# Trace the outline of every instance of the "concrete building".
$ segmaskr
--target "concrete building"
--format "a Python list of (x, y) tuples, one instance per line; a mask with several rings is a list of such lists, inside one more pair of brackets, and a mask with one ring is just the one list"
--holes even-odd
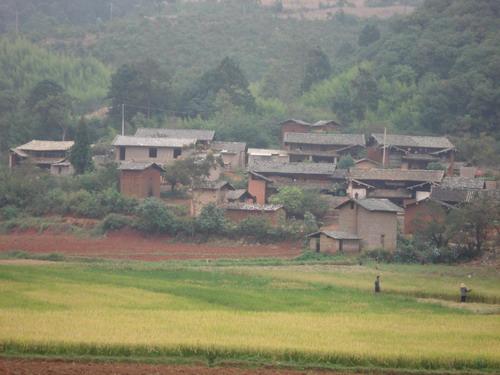
[(285, 133), (283, 137), (283, 148), (288, 151), (290, 158), (290, 162), (302, 162), (306, 161), (320, 163), (336, 163), (340, 157), (349, 154), (356, 157), (361, 151), (365, 149), (365, 138), (363, 134), (335, 134), (313, 133)]
[(338, 214), (338, 229), (339, 231), (356, 235), (361, 239), (361, 250), (371, 250), (380, 248), (391, 251), (396, 250), (398, 229), (398, 214), (403, 214), (403, 209), (386, 199), (351, 199), (337, 206)]
[(160, 198), (161, 173), (164, 172), (163, 168), (156, 163), (146, 162), (121, 162), (118, 167), (120, 174), (120, 191), (123, 195), (134, 198), (142, 198), (153, 197)]
[(323, 230), (318, 232), (308, 235), (310, 250), (318, 252), (329, 253), (360, 253), (360, 239), (357, 235), (345, 232)]
[(57, 175), (69, 175), (73, 174), (73, 168), (67, 159), (70, 151), (74, 144), (74, 141), (54, 141), (34, 140), (9, 150), (9, 167), (12, 169), (24, 163), (29, 163), (33, 165)]
[(115, 158), (117, 162), (127, 161), (130, 162), (153, 162), (162, 165), (168, 164), (179, 158), (183, 158), (193, 154), (196, 139), (160, 138), (148, 137), (125, 136), (117, 135), (112, 144), (115, 148)]

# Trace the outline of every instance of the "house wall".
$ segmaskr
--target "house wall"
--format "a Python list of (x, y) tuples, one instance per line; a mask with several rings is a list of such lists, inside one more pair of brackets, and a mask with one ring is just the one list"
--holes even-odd
[(74, 171), (74, 167), (70, 164), (66, 166), (58, 165), (51, 165), (50, 169), (50, 173), (53, 175), (60, 176), (68, 176), (73, 175)]
[(253, 179), (252, 175), (249, 176), (248, 185), (248, 189), (247, 189), (250, 194), (256, 197), (256, 203), (261, 204), (265, 204), (267, 199), (266, 192), (267, 182), (263, 180), (261, 180)]
[[(359, 240), (338, 240), (327, 236), (324, 234), (320, 234), (319, 241), (320, 239), (320, 252), (327, 253), (336, 253), (340, 251), (340, 242), (342, 241), (342, 252), (349, 253), (354, 253), (360, 251), (360, 247)], [(316, 244), (317, 238), (311, 238), (309, 242), (309, 246), (312, 251), (316, 251)]]
[[(370, 250), (379, 248), (383, 248), (390, 251), (395, 251), (397, 246), (397, 226), (398, 228), (397, 214), (392, 212), (372, 212), (358, 206), (358, 211), (357, 220), (358, 230), (357, 234), (362, 240), (362, 246), (363, 250)], [(381, 236), (384, 235), (384, 240), (382, 245)]]
[(446, 215), (445, 211), (434, 202), (431, 202), (428, 200), (419, 202), (408, 205), (405, 208), (405, 214), (403, 232), (406, 235), (411, 235), (415, 234), (418, 230), (420, 223), (429, 223), (435, 221), (441, 222), (446, 220)]
[(225, 196), (225, 190), (197, 189), (192, 192), (192, 215), (196, 216), (200, 214), (203, 207), (211, 203), (218, 204), (216, 205), (223, 203)]
[[(149, 158), (149, 151), (150, 147), (126, 146), (125, 161), (148, 162), (154, 162), (160, 164), (168, 164), (174, 160), (174, 148), (166, 147), (157, 147), (157, 158)], [(118, 163), (120, 160), (120, 147), (116, 146), (115, 149), (115, 159)], [(192, 153), (191, 149), (183, 149), (180, 158), (182, 158)]]
[(338, 230), (344, 232), (356, 234), (358, 233), (357, 222), (357, 212), (358, 206), (352, 202), (348, 202), (338, 209)]
[(224, 153), (222, 154), (221, 154), (225, 167), (230, 170), (234, 170), (240, 168), (244, 168), (244, 158), (242, 154), (243, 153), (237, 153), (233, 154), (229, 153)]
[(149, 168), (143, 171), (120, 171), (120, 193), (126, 196), (137, 198), (146, 198), (152, 196), (160, 198), (160, 193), (161, 175), (160, 171), (154, 168)]
[(278, 225), (285, 216), (284, 210), (282, 208), (274, 211), (245, 210), (241, 210), (231, 209), (226, 210), (225, 215), (227, 219), (235, 223), (238, 223), (248, 218), (253, 217), (257, 217), (267, 221), (272, 225)]

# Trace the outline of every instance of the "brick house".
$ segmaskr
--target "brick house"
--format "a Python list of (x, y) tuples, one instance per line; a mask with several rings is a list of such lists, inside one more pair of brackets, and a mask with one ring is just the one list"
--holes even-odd
[(398, 215), (403, 214), (403, 209), (386, 199), (372, 199), (351, 199), (341, 204), (336, 208), (338, 211), (338, 229), (339, 231), (356, 235), (361, 239), (361, 250), (369, 250), (381, 248), (391, 251), (396, 250), (398, 229)]
[(219, 181), (215, 182), (211, 181), (204, 181), (199, 183), (193, 187), (192, 191), (191, 216), (197, 216), (201, 213), (202, 208), (208, 204), (212, 203), (220, 206), (226, 202), (226, 194), (230, 191), (236, 190), (229, 182), (225, 181)]
[(353, 198), (372, 198), (389, 199), (395, 203), (403, 206), (403, 201), (412, 199), (419, 201), (429, 196), (432, 186), (440, 184), (444, 176), (443, 170), (413, 170), (391, 169), (375, 169), (365, 170), (353, 168), (349, 172), (349, 184), (347, 190), (349, 196)]
[(326, 120), (315, 122), (317, 123), (311, 123), (300, 120), (293, 119), (289, 119), (279, 124), (281, 128), (281, 139), (284, 140), (284, 134), (287, 133), (326, 133), (335, 132), (341, 129), (343, 127), (339, 123), (333, 120), (326, 121)]
[(357, 235), (349, 233), (335, 231), (323, 230), (318, 232), (310, 234), (306, 237), (309, 239), (309, 247), (312, 251), (328, 253), (359, 253), (360, 249), (360, 239)]
[(446, 220), (446, 214), (449, 209), (446, 205), (433, 200), (431, 198), (427, 198), (420, 201), (414, 201), (406, 202), (404, 208), (405, 213), (404, 218), (404, 228), (403, 233), (406, 235), (414, 235), (420, 228), (423, 224), (435, 221), (442, 221)]
[(385, 138), (386, 160), (383, 162), (384, 134), (371, 134), (368, 143), (368, 148), (367, 153), (369, 158), (381, 162), (387, 167), (391, 168), (412, 169), (418, 169), (423, 170), (427, 168), (430, 163), (439, 163), (448, 169), (448, 174), (453, 174), (453, 165), (455, 157), (455, 147), (446, 137), (420, 136), (403, 135), (387, 134)]
[(209, 146), (213, 140), (215, 135), (215, 131), (211, 130), (195, 129), (181, 129), (159, 128), (138, 128), (135, 134), (136, 137), (145, 137), (166, 138), (189, 139), (196, 139), (196, 145), (202, 147), (200, 148), (205, 148)]
[(70, 151), (74, 144), (74, 141), (55, 141), (33, 140), (25, 144), (16, 147), (9, 150), (9, 167), (12, 169), (24, 163), (29, 163), (42, 169), (46, 170), (55, 175), (69, 175), (73, 174), (73, 168), (67, 160)]
[(211, 149), (217, 153), (219, 153), (223, 161), (225, 169), (230, 170), (241, 169), (245, 168), (246, 162), (246, 153), (247, 147), (246, 143), (242, 142), (227, 142), (215, 141), (211, 143)]
[(147, 162), (121, 162), (118, 167), (120, 174), (120, 193), (126, 196), (136, 198), (142, 198), (153, 197), (160, 198), (161, 173), (165, 171), (162, 167), (155, 163)]
[(247, 189), (250, 194), (256, 198), (256, 203), (262, 205), (267, 202), (267, 198), (271, 195), (274, 190), (272, 187), (273, 180), (255, 172), (250, 171), (248, 175), (248, 189)]
[(235, 223), (238, 223), (246, 219), (253, 217), (261, 219), (272, 225), (278, 225), (281, 221), (285, 219), (286, 215), (282, 205), (263, 204), (247, 203), (235, 202), (233, 203), (228, 203), (223, 206), (225, 210), (225, 215), (227, 219)]
[(333, 134), (311, 133), (285, 133), (283, 137), (283, 148), (288, 151), (290, 158), (290, 162), (302, 162), (304, 161), (330, 163), (336, 163), (341, 156), (348, 155), (355, 156), (365, 149), (365, 138), (363, 134)]
[(115, 148), (115, 160), (118, 162), (126, 161), (133, 162), (153, 162), (161, 165), (165, 165), (171, 163), (176, 159), (185, 157), (193, 154), (196, 139), (163, 138), (147, 137), (125, 136), (117, 135), (112, 144)]

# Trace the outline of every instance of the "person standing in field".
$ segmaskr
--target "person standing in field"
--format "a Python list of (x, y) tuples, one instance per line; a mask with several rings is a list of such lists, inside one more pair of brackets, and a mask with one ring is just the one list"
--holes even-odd
[(461, 283), (460, 288), (460, 301), (461, 303), (465, 303), (467, 298), (467, 293), (471, 292), (471, 289), (468, 289), (464, 283)]
[(380, 281), (380, 276), (378, 275), (377, 274), (376, 279), (374, 283), (374, 289), (375, 293), (379, 293), (381, 292)]

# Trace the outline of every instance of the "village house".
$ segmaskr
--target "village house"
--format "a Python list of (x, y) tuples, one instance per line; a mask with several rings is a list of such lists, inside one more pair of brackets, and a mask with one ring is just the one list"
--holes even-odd
[(248, 169), (251, 169), (256, 163), (267, 162), (274, 162), (283, 164), (285, 163), (289, 163), (290, 161), (289, 155), (287, 151), (278, 149), (267, 149), (249, 148), (247, 151), (247, 161)]
[(29, 163), (42, 169), (46, 170), (55, 175), (71, 175), (74, 171), (72, 166), (67, 160), (70, 151), (74, 144), (74, 141), (55, 141), (33, 140), (15, 148), (10, 149), (9, 154), (9, 167), (12, 169), (24, 163)]
[(248, 203), (234, 202), (232, 203), (228, 203), (224, 205), (225, 213), (226, 218), (232, 222), (237, 223), (249, 218), (257, 218), (270, 224), (271, 225), (275, 226), (285, 219), (286, 214), (282, 205), (264, 204)]
[(117, 162), (125, 161), (142, 162), (153, 162), (162, 165), (168, 164), (179, 158), (183, 158), (193, 154), (196, 139), (161, 138), (149, 137), (125, 136), (117, 135), (112, 144), (115, 148), (115, 158)]
[(283, 137), (283, 148), (287, 150), (290, 156), (290, 162), (302, 162), (306, 161), (328, 163), (337, 163), (340, 157), (346, 155), (357, 156), (365, 147), (365, 138), (363, 134), (333, 134), (311, 133), (285, 133)]
[(338, 231), (348, 233), (355, 235), (361, 239), (361, 250), (384, 249), (390, 251), (396, 250), (398, 229), (398, 215), (402, 215), (403, 209), (386, 199), (351, 199), (342, 203), (336, 208), (338, 211)]
[(138, 128), (135, 134), (136, 137), (153, 137), (166, 138), (189, 139), (196, 139), (196, 145), (202, 148), (207, 148), (213, 140), (215, 135), (215, 131), (211, 130), (193, 129), (180, 129), (158, 128)]
[(229, 191), (236, 190), (228, 181), (203, 181), (196, 184), (193, 188), (191, 193), (192, 197), (191, 204), (191, 216), (197, 216), (200, 214), (203, 207), (211, 203), (219, 206), (223, 204), (227, 201), (226, 196)]
[(347, 190), (349, 196), (353, 198), (374, 198), (389, 199), (395, 203), (403, 206), (404, 201), (412, 199), (419, 201), (429, 196), (433, 185), (440, 184), (444, 176), (444, 171), (440, 170), (412, 170), (390, 169), (375, 169), (365, 170), (353, 168), (349, 172), (349, 184)]
[(275, 193), (280, 187), (287, 186), (295, 186), (307, 189), (315, 189), (325, 192), (331, 192), (338, 189), (338, 185), (345, 184), (347, 175), (345, 170), (337, 170), (335, 164), (327, 163), (288, 163), (286, 164), (271, 162), (269, 163), (256, 163), (252, 168), (249, 175), (248, 187), (248, 191), (257, 198), (257, 203), (266, 203), (269, 195)]
[(419, 136), (387, 134), (385, 137), (385, 146), (386, 154), (385, 161), (383, 161), (384, 147), (384, 134), (372, 134), (368, 141), (368, 146), (367, 154), (369, 158), (382, 163), (385, 167), (407, 169), (426, 169), (430, 163), (439, 163), (448, 170), (448, 174), (452, 174), (455, 155), (455, 146), (445, 137)]
[(229, 170), (244, 169), (246, 164), (246, 153), (247, 147), (246, 143), (242, 142), (229, 142), (215, 141), (211, 143), (211, 149), (220, 155), (223, 161), (225, 169)]
[(419, 201), (412, 200), (412, 201), (405, 202), (404, 211), (404, 219), (403, 234), (407, 236), (412, 235), (421, 230), (423, 225), (434, 222), (440, 222), (444, 221), (446, 217), (446, 213), (451, 207), (429, 197)]
[(161, 175), (164, 170), (161, 166), (155, 163), (147, 162), (121, 162), (118, 167), (120, 174), (120, 191), (123, 195), (134, 198), (142, 198), (153, 197), (160, 198)]
[(256, 197), (252, 195), (245, 189), (237, 189), (233, 191), (228, 191), (226, 194), (226, 199), (228, 203), (240, 202), (243, 203), (256, 203)]
[(360, 244), (361, 240), (357, 235), (349, 233), (336, 231), (323, 230), (318, 232), (310, 234), (306, 237), (309, 239), (309, 248), (313, 251), (327, 253), (360, 253)]
[(333, 120), (326, 121), (326, 120), (319, 121), (315, 123), (310, 123), (300, 120), (293, 119), (289, 119), (279, 124), (281, 128), (281, 138), (283, 141), (285, 133), (326, 133), (335, 132), (341, 129), (343, 127), (339, 123)]

